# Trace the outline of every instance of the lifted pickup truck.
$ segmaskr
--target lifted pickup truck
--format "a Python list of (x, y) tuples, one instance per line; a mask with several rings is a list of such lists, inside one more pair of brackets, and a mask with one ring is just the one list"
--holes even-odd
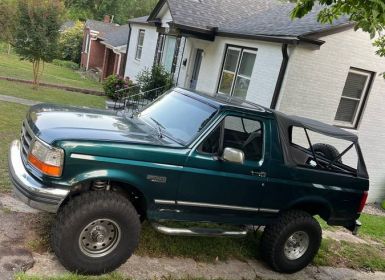
[[(254, 226), (265, 226), (261, 241), (261, 252), (264, 259), (274, 270), (289, 273), (300, 270), (310, 263), (318, 251), (322, 237), (321, 228), (314, 216), (318, 215), (330, 225), (340, 225), (355, 233), (360, 225), (357, 220), (365, 204), (369, 185), (368, 175), (356, 135), (339, 128), (301, 117), (288, 116), (243, 100), (221, 95), (212, 97), (199, 93), (176, 88), (158, 98), (138, 113), (108, 111), (43, 104), (31, 107), (22, 126), (21, 140), (14, 140), (10, 147), (9, 168), (16, 194), (29, 206), (58, 214), (53, 226), (52, 241), (53, 250), (63, 265), (69, 270), (84, 274), (98, 274), (114, 270), (129, 258), (138, 244), (142, 219), (148, 219), (158, 231), (168, 234), (182, 235), (241, 236)], [(161, 225), (162, 221), (200, 221), (239, 226), (239, 231), (228, 231), (215, 228), (174, 228)], [(349, 143), (341, 153), (329, 144), (313, 144), (310, 138), (315, 133)], [(349, 152), (356, 154), (356, 166), (348, 165), (341, 159)], [(305, 134), (305, 140), (298, 140), (294, 134), (299, 131)]]

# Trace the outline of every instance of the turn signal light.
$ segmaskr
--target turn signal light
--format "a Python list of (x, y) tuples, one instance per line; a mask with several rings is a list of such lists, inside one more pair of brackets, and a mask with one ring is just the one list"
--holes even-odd
[(32, 154), (29, 154), (28, 159), (29, 162), (43, 173), (47, 175), (51, 176), (60, 177), (62, 172), (61, 167), (60, 167), (49, 165), (41, 161), (36, 157)]

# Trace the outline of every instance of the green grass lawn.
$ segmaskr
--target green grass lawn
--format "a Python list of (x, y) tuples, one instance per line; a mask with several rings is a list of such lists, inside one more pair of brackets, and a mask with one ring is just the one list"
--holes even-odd
[[(101, 84), (82, 75), (80, 71), (74, 71), (70, 69), (54, 65), (50, 63), (45, 63), (43, 75), (41, 81), (44, 82), (70, 86), (88, 89), (102, 90)], [(0, 51), (0, 76), (4, 76), (17, 78), (29, 80), (32, 80), (32, 64), (29, 62), (20, 60), (18, 56), (14, 54), (7, 55), (6, 53)]]
[(90, 95), (62, 90), (53, 88), (40, 87), (36, 90), (33, 89), (31, 85), (27, 84), (8, 81), (0, 80), (0, 94), (5, 95), (13, 96), (27, 99), (49, 103), (54, 103), (70, 105), (81, 106), (95, 107), (100, 108), (104, 108), (105, 104), (105, 98), (100, 96)]
[(4, 102), (0, 101), (0, 191), (10, 191), (10, 181), (8, 175), (8, 155), (8, 149), (10, 142), (14, 139), (19, 138), (20, 133), (21, 123), (24, 118), (27, 111), (28, 107), (26, 106)]
[[(33, 90), (30, 85), (5, 81), (0, 81), (0, 94), (8, 95), (44, 102), (91, 107), (102, 108), (104, 107), (104, 97), (76, 93), (55, 89), (41, 87), (39, 90)], [(10, 191), (10, 182), (8, 176), (8, 168), (7, 164), (8, 158), (8, 149), (12, 140), (19, 138), (20, 134), (21, 123), (24, 118), (28, 108), (27, 106), (0, 101), (0, 191)]]
[(359, 220), (361, 221), (362, 225), (358, 235), (372, 239), (376, 241), (381, 242), (385, 245), (385, 217), (378, 216), (366, 214), (362, 214)]

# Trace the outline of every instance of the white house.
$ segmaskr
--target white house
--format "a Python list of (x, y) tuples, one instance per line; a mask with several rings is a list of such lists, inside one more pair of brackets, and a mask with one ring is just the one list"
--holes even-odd
[(301, 19), (292, 21), (289, 16), (294, 4), (276, 0), (160, 0), (149, 16), (131, 20), (125, 75), (135, 80), (138, 73), (145, 68), (160, 63), (172, 74), (175, 82), (178, 86), (199, 90), (213, 95), (219, 93), (235, 96), (290, 114), (305, 116), (345, 128), (358, 134), (368, 169), (371, 183), (369, 197), (369, 201), (378, 201), (385, 198), (385, 134), (385, 81), (381, 74), (385, 69), (385, 59), (376, 56), (368, 34), (353, 29), (354, 25), (345, 18), (340, 18), (332, 24), (323, 25), (317, 22), (316, 16), (321, 7), (316, 6), (311, 13)]

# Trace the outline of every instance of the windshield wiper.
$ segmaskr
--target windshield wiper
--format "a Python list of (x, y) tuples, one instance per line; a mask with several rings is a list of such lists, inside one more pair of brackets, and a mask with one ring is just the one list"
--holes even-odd
[(160, 123), (156, 120), (154, 118), (150, 117), (150, 118), (157, 126), (158, 136), (159, 138), (163, 138), (164, 136), (181, 145), (184, 145), (184, 142), (168, 134), (165, 127)]
[(154, 118), (150, 117), (150, 118), (157, 126), (158, 136), (159, 138), (163, 138), (163, 131), (161, 130), (165, 130), (165, 127), (156, 120)]

